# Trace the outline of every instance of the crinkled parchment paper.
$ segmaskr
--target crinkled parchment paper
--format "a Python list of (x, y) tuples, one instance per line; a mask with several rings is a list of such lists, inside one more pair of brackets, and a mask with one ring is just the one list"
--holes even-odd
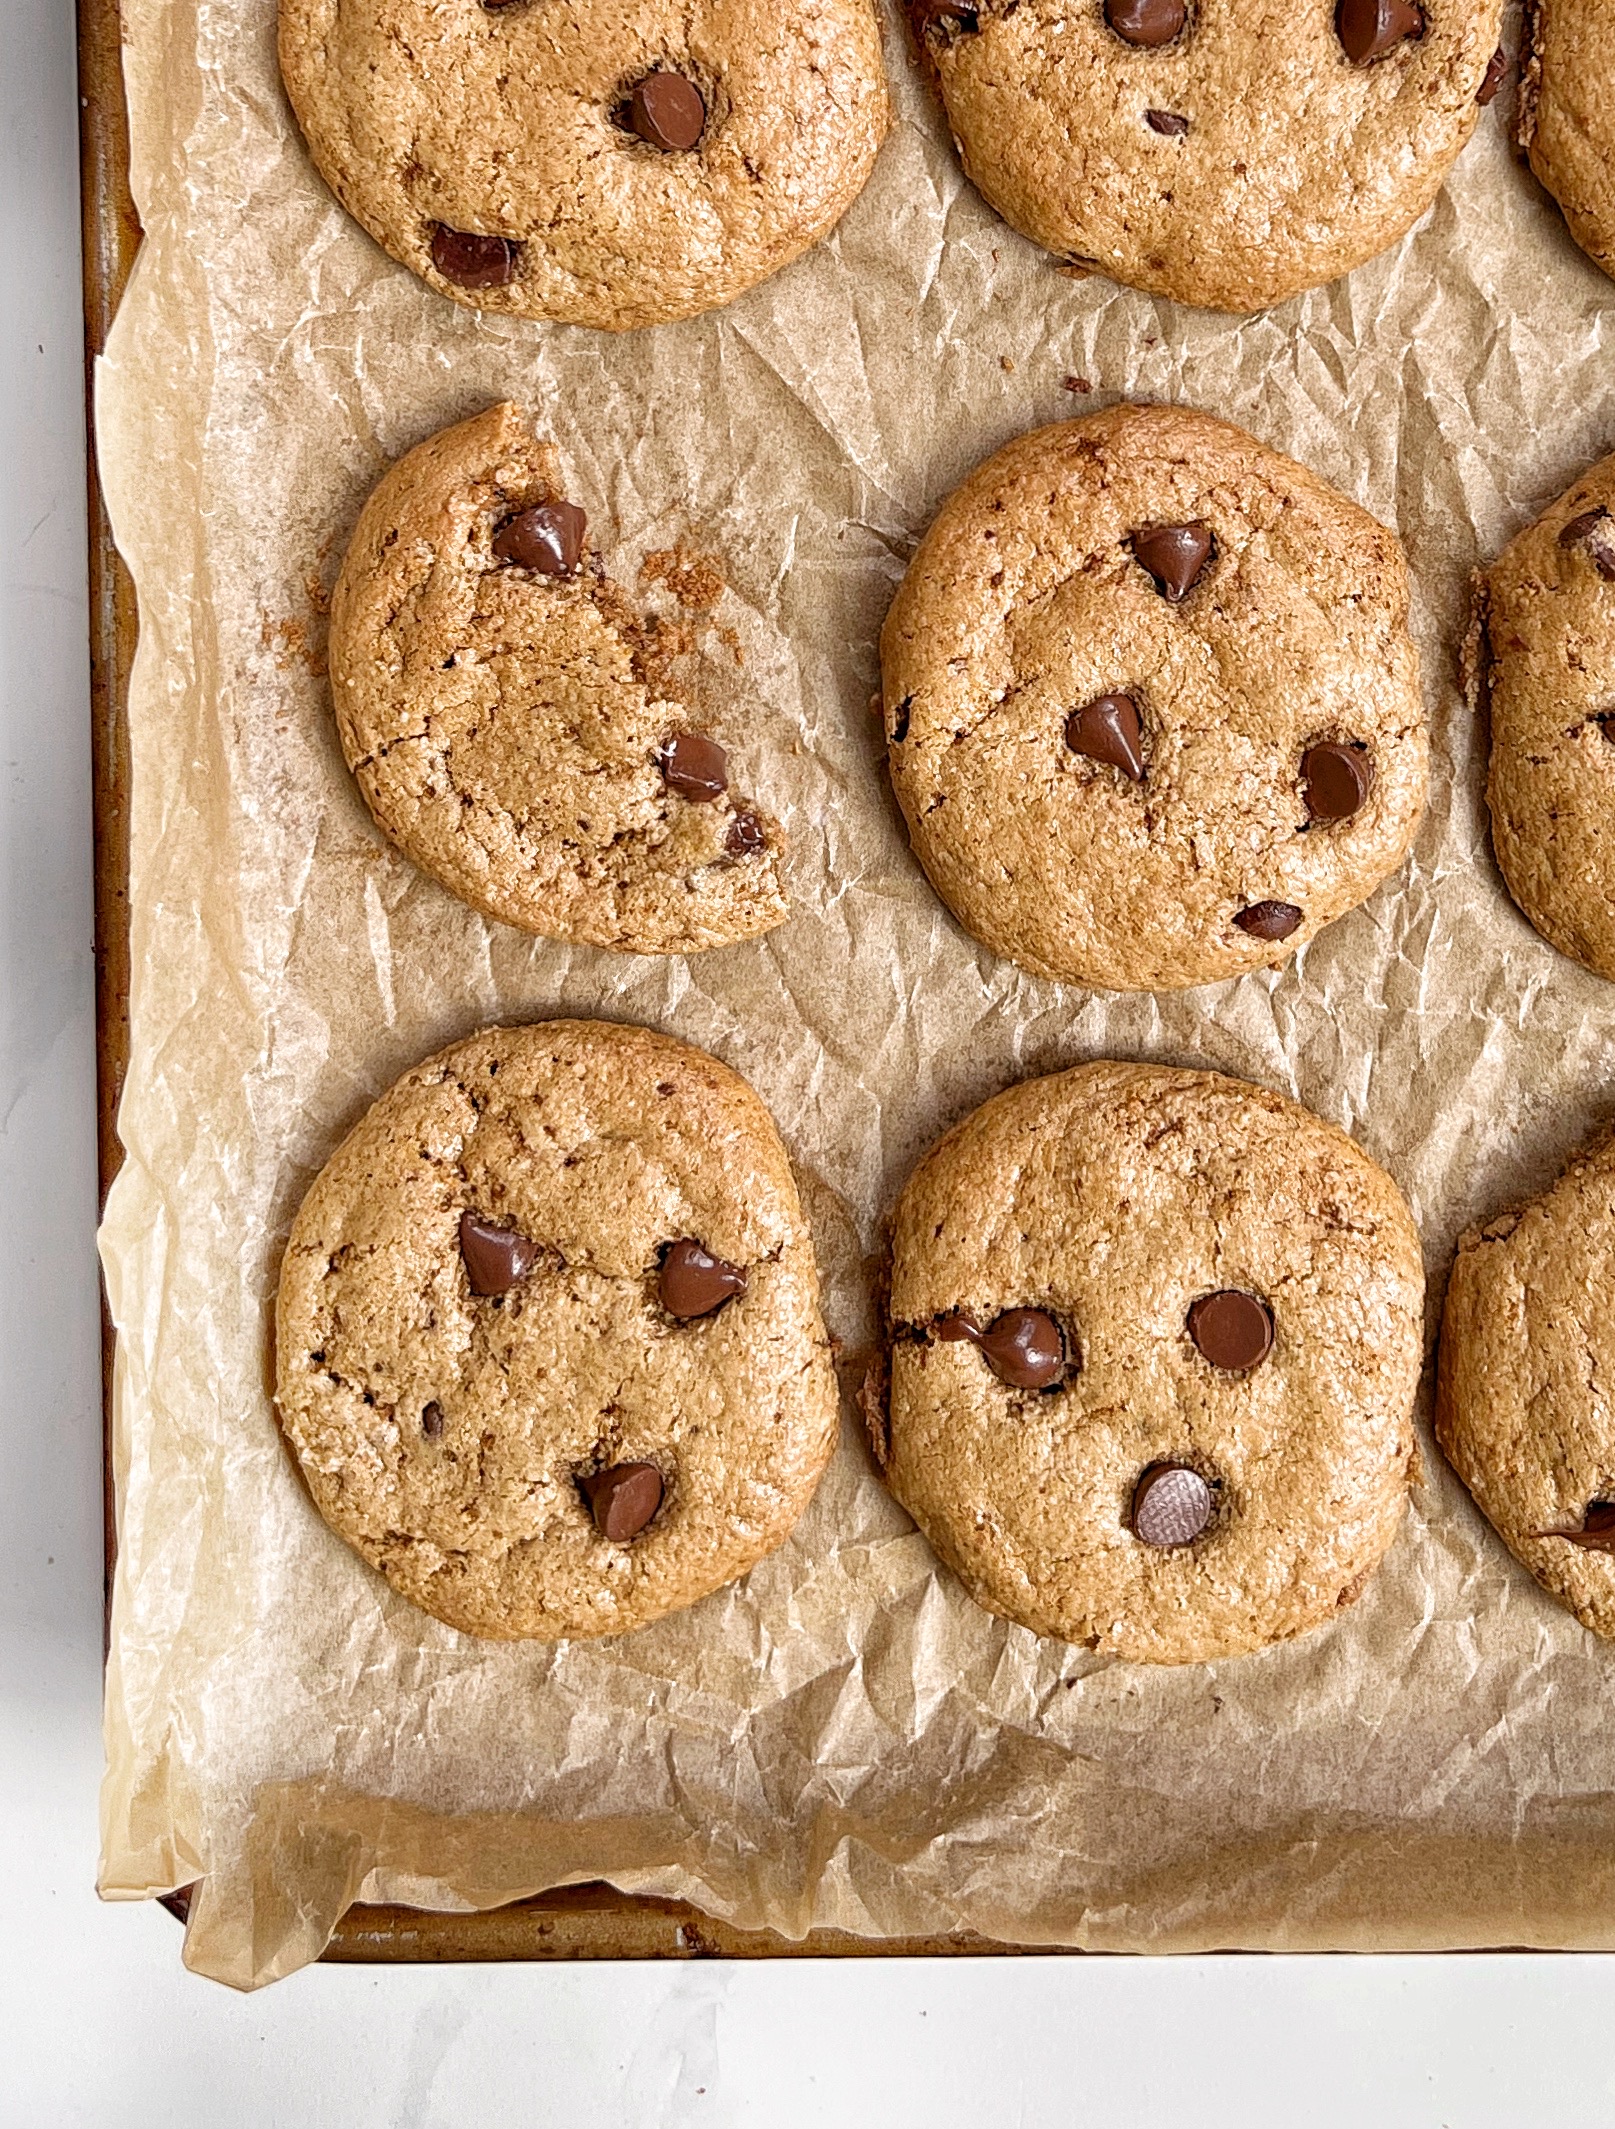
[[(965, 1110), (1012, 1079), (1106, 1053), (1208, 1065), (1281, 1088), (1347, 1128), (1400, 1179), (1425, 1234), (1434, 1302), (1460, 1225), (1541, 1182), (1614, 1098), (1615, 992), (1539, 942), (1502, 892), (1483, 831), (1481, 737), (1455, 680), (1468, 574), (1615, 439), (1614, 294), (1508, 151), (1508, 90), (1415, 236), (1346, 280), (1245, 325), (1061, 274), (968, 190), (897, 32), (887, 42), (901, 116), (868, 189), (831, 242), (722, 314), (625, 338), (474, 316), (437, 298), (373, 247), (316, 180), (277, 83), (272, 0), (125, 0), (138, 198), (147, 241), (99, 380), (103, 471), (143, 617), (134, 693), (133, 1045), (104, 1257), (120, 1337), (115, 1416), (121, 1543), (108, 1688), (103, 1890), (133, 1898), (200, 1878), (185, 1955), (203, 1972), (250, 1986), (309, 1961), (354, 1899), (482, 1906), (594, 1875), (787, 1933), (976, 1930), (1018, 1941), (1117, 1949), (1615, 1945), (1614, 1655), (1548, 1601), (1490, 1536), (1432, 1447), (1404, 1531), (1362, 1602), (1331, 1629), (1262, 1656), (1169, 1674), (1120, 1666), (995, 1621), (966, 1600), (877, 1482), (854, 1425), (795, 1539), (737, 1588), (615, 1645), (480, 1645), (397, 1600), (316, 1518), (278, 1436), (268, 1395), (268, 1313), (286, 1228), (306, 1185), (362, 1108), (417, 1058), (488, 1021), (581, 1012), (642, 1020), (708, 1047), (752, 1079), (797, 1160), (851, 1377), (872, 1336), (867, 1274), (883, 1213), (919, 1151)], [(1235, 418), (1398, 526), (1410, 552), (1436, 756), (1432, 802), (1410, 867), (1279, 973), (1171, 998), (1101, 998), (1028, 980), (969, 941), (940, 909), (905, 847), (869, 708), (878, 624), (916, 538), (951, 485), (1008, 436), (1122, 396), (1178, 398)], [(502, 395), (549, 431), (619, 580), (674, 546), (721, 557), (729, 589), (705, 618), (652, 585), (691, 692), (793, 833), (795, 916), (770, 938), (678, 962), (569, 951), (481, 921), (382, 844), (342, 764), (322, 677), (323, 603), (361, 501), (395, 454)]]

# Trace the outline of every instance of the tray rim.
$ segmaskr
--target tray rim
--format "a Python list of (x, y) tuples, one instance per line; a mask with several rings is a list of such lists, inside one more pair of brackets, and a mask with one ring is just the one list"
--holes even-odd
[[(128, 691), (139, 633), (135, 586), (113, 543), (96, 464), (93, 375), (139, 250), (142, 234), (131, 191), (129, 141), (122, 63), (121, 0), (76, 0), (78, 61), (88, 506), (88, 557), (93, 798), (98, 1177), (102, 1205), (123, 1160), (116, 1118), (128, 1063), (130, 962)], [(1047, 1956), (1060, 1948), (1009, 1945), (968, 1933), (877, 1939), (821, 1929), (798, 1940), (723, 1924), (687, 1902), (626, 1894), (603, 1882), (589, 1881), (489, 1910), (462, 1913), (357, 1903), (345, 1913), (321, 1958), (334, 1964), (791, 1957)], [(116, 1338), (103, 1288), (101, 1409), (104, 1570), (103, 1659), (106, 1653), (117, 1546), (115, 1490), (112, 1467), (112, 1388)], [(190, 1887), (159, 1898), (182, 1923), (188, 1915)]]

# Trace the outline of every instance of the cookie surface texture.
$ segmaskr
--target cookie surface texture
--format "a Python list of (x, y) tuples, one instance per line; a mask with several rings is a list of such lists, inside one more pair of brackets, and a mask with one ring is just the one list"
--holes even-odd
[(293, 108), (322, 177), (374, 240), (441, 293), (473, 307), (614, 330), (671, 321), (727, 303), (825, 237), (864, 185), (890, 118), (879, 27), (870, 0), (816, 0), (764, 17), (751, 1), (574, 0), (280, 0), (280, 65)]
[(1478, 1505), (1523, 1567), (1589, 1629), (1615, 1638), (1615, 1420), (1605, 1386), (1615, 1377), (1615, 1329), (1608, 1301), (1615, 1277), (1615, 1137), (1605, 1130), (1579, 1151), (1547, 1193), (1463, 1235), (1449, 1280), (1442, 1325), (1436, 1409), (1437, 1439)]
[(503, 404), (433, 437), (395, 464), (363, 508), (332, 602), (329, 672), (343, 750), (379, 827), (417, 865), (483, 914), (553, 939), (640, 953), (686, 953), (763, 933), (784, 919), (783, 834), (776, 820), (729, 788), (726, 758), (717, 750), (721, 780), (680, 775), (690, 740), (706, 738), (693, 711), (661, 696), (645, 663), (636, 615), (582, 546), (582, 513), (564, 497), (554, 449), (534, 442), (518, 409)]
[[(622, 1633), (696, 1601), (735, 1579), (783, 1541), (810, 1498), (837, 1436), (837, 1393), (819, 1308), (815, 1259), (785, 1152), (766, 1109), (742, 1079), (702, 1051), (633, 1026), (561, 1021), (485, 1031), (413, 1069), (369, 1110), (309, 1189), (287, 1244), (277, 1311), (277, 1399), (282, 1425), (324, 1519), (403, 1595), (442, 1621), (478, 1636), (548, 1640)], [(724, 1277), (669, 1273), (679, 1244), (721, 1265)]]
[(1615, 277), (1615, 14), (1604, 0), (1536, 0), (1527, 12), (1528, 46), (1520, 103), (1520, 136), (1534, 174), (1558, 202), (1575, 242), (1606, 272)]
[(1480, 581), (1479, 614), (1491, 728), (1488, 794), (1495, 853), (1512, 897), (1539, 932), (1556, 948), (1604, 977), (1615, 979), (1615, 460), (1614, 455), (1598, 464), (1516, 539)]
[(1500, 30), (1501, 0), (1134, 0), (989, 0), (967, 11), (910, 0), (910, 17), (970, 179), (1009, 224), (1053, 253), (1132, 286), (1198, 306), (1250, 313), (1343, 274), (1395, 243), (1429, 207), (1475, 125)]
[[(1413, 1225), (1394, 1183), (1341, 1132), (1282, 1096), (1218, 1075), (1107, 1061), (1015, 1086), (966, 1118), (919, 1164), (898, 1205), (894, 1236), (886, 1473), (890, 1487), (979, 1604), (1037, 1632), (1153, 1664), (1182, 1664), (1238, 1655), (1310, 1630), (1353, 1600), (1392, 1540), (1405, 1506), (1422, 1341), (1422, 1264)], [(981, 1345), (952, 1333), (958, 1315), (986, 1331), (1007, 1310), (1039, 1310), (1058, 1325), (1067, 1367), (1053, 1386), (1029, 1391), (1004, 1380)]]
[(1028, 434), (986, 461), (948, 498), (914, 557), (881, 635), (883, 694), (891, 778), (919, 860), (944, 901), (973, 936), (1035, 974), (1104, 990), (1161, 990), (1207, 983), (1277, 963), (1367, 896), (1407, 855), (1425, 798), (1428, 750), (1416, 652), (1407, 631), (1408, 571), (1395, 535), (1313, 474), (1229, 424), (1187, 408), (1126, 406)]

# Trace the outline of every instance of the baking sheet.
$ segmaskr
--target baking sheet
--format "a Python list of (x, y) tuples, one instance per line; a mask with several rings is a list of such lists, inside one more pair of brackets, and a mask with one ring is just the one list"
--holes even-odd
[[(595, 1876), (793, 1936), (815, 1926), (1128, 1949), (1615, 1945), (1615, 1759), (1605, 1719), (1614, 1660), (1516, 1570), (1432, 1449), (1404, 1531), (1361, 1603), (1329, 1631), (1259, 1657), (1170, 1674), (1118, 1666), (987, 1618), (951, 1582), (873, 1476), (849, 1398), (842, 1449), (793, 1541), (738, 1588), (617, 1644), (542, 1649), (476, 1644), (396, 1600), (316, 1519), (277, 1435), (268, 1398), (268, 1310), (291, 1213), (345, 1127), (408, 1064), (487, 1020), (590, 1011), (649, 1022), (715, 1050), (770, 1102), (798, 1165), (851, 1390), (872, 1339), (868, 1276), (884, 1212), (917, 1154), (962, 1112), (1016, 1076), (1110, 1053), (1209, 1065), (1280, 1087), (1351, 1130), (1408, 1191), (1436, 1278), (1463, 1223), (1541, 1181), (1610, 1108), (1614, 992), (1540, 943), (1502, 894), (1483, 834), (1482, 737), (1456, 685), (1468, 572), (1615, 440), (1606, 326), (1615, 295), (1508, 152), (1506, 90), (1418, 232), (1348, 280), (1244, 325), (1067, 275), (997, 222), (965, 184), (894, 23), (887, 41), (900, 118), (867, 191), (829, 244), (720, 315), (623, 339), (461, 313), (376, 252), (315, 179), (278, 90), (268, 0), (125, 0), (136, 192), (147, 240), (99, 378), (102, 474), (143, 620), (131, 701), (133, 1040), (103, 1252), (120, 1339), (114, 1416), (121, 1541), (108, 1685), (103, 1891), (136, 1898), (197, 1879), (185, 1956), (198, 1970), (250, 1987), (312, 1959), (353, 1899), (464, 1909)], [(1027, 980), (971, 943), (938, 906), (910, 857), (881, 772), (874, 639), (906, 557), (942, 495), (983, 454), (1025, 428), (1125, 396), (1182, 399), (1237, 419), (1399, 526), (1410, 553), (1436, 754), (1432, 803), (1409, 869), (1279, 973), (1177, 997), (1106, 999)], [(342, 765), (323, 684), (323, 606), (357, 509), (391, 458), (439, 427), (508, 395), (553, 436), (615, 576), (663, 613), (688, 689), (793, 835), (794, 919), (765, 940), (669, 964), (570, 951), (483, 923), (380, 843)], [(705, 585), (654, 556), (717, 556), (724, 593)]]

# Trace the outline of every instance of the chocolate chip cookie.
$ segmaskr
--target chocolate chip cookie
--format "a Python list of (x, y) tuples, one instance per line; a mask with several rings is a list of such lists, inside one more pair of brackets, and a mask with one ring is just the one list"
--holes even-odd
[(907, 0), (915, 35), (944, 105), (967, 175), (1010, 225), (1054, 253), (1127, 284), (1191, 304), (1248, 313), (1335, 278), (1395, 243), (1429, 207), (1501, 77), (1494, 67), (1502, 0), (980, 0)]
[(882, 632), (883, 695), (892, 780), (920, 861), (942, 898), (975, 937), (1038, 975), (1114, 990), (1190, 987), (1277, 963), (1366, 896), (1407, 854), (1427, 783), (1427, 743), (1402, 552), (1393, 534), (1314, 475), (1227, 423), (1186, 408), (1125, 406), (1025, 435), (979, 467), (948, 499), (916, 553)]
[(1473, 1497), (1518, 1561), (1587, 1628), (1615, 1638), (1615, 1415), (1607, 1392), (1615, 1374), (1615, 1134), (1605, 1130), (1577, 1153), (1552, 1188), (1528, 1204), (1467, 1232), (1460, 1243), (1447, 1290), (1441, 1338), (1436, 1415), (1437, 1438)]
[(1477, 583), (1475, 644), (1480, 689), (1490, 702), (1491, 746), (1488, 791), (1495, 852), (1511, 895), (1538, 931), (1559, 950), (1604, 977), (1615, 979), (1615, 455), (1599, 463), (1518, 537)]
[(1519, 137), (1534, 173), (1559, 204), (1572, 235), (1585, 252), (1608, 273), (1615, 275), (1615, 16), (1606, 0), (1531, 0), (1526, 10), (1527, 42), (1519, 108)]
[(785, 12), (719, 0), (396, 0), (280, 0), (280, 60), (289, 97), (322, 177), (374, 239), (441, 293), (472, 307), (616, 330), (682, 318), (728, 302), (824, 238), (864, 186), (890, 117), (877, 19), (869, 0), (807, 0)]
[(635, 614), (589, 553), (584, 509), (565, 493), (554, 448), (535, 442), (519, 409), (505, 403), (429, 439), (392, 467), (364, 508), (343, 565), (330, 616), (330, 676), (343, 749), (379, 827), (421, 868), (486, 915), (554, 939), (640, 953), (687, 953), (756, 935), (782, 922), (787, 910), (779, 823), (732, 787), (727, 751), (687, 708), (658, 691)]
[(312, 1185), (295, 1220), (284, 1262), (277, 1313), (277, 1398), (282, 1424), (324, 1519), (405, 1597), (448, 1624), (481, 1636), (546, 1640), (620, 1633), (690, 1604), (735, 1579), (782, 1542), (810, 1498), (836, 1438), (837, 1392), (818, 1305), (815, 1259), (785, 1152), (766, 1109), (745, 1082), (706, 1053), (636, 1026), (563, 1021), (483, 1031), (412, 1070), (369, 1110)]
[(892, 1254), (890, 1379), (886, 1410), (871, 1431), (891, 1488), (978, 1603), (1035, 1631), (1155, 1664), (1198, 1662), (1246, 1652), (1312, 1629), (1355, 1598), (1392, 1540), (1405, 1505), (1422, 1343), (1422, 1267), (1417, 1237), (1395, 1184), (1341, 1132), (1279, 1094), (1210, 1073), (1104, 1061), (1019, 1085), (989, 1101), (949, 1133), (920, 1164), (897, 1206)]

